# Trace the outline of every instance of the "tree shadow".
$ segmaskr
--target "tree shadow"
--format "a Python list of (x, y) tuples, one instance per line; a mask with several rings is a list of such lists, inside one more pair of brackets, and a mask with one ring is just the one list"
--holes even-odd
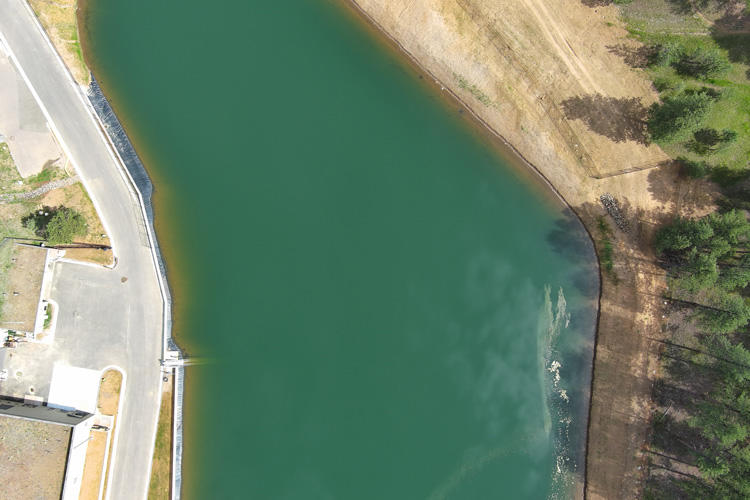
[[(750, 33), (738, 33), (730, 34), (722, 33), (718, 24), (723, 20), (719, 20), (712, 30), (712, 36), (718, 45), (727, 51), (729, 60), (734, 63), (744, 64), (750, 66)], [(742, 22), (746, 25), (746, 29), (750, 29), (750, 19), (746, 16)], [(750, 78), (750, 67), (746, 72), (747, 78)]]
[[(645, 485), (646, 498), (668, 498), (674, 500), (689, 500), (691, 497), (690, 492), (685, 489), (683, 485), (686, 480), (683, 478), (676, 478), (669, 474), (655, 474), (651, 473), (647, 479)], [(664, 465), (657, 465), (656, 469), (662, 469)]]
[(34, 232), (34, 234), (40, 237), (45, 237), (47, 226), (54, 216), (58, 211), (60, 207), (54, 207), (44, 206), (40, 209), (38, 209), (21, 218), (21, 221), (24, 227)]
[(647, 109), (643, 105), (640, 98), (617, 98), (607, 97), (600, 94), (572, 97), (562, 102), (562, 107), (567, 120), (582, 120), (590, 130), (615, 142), (635, 141), (644, 144), (648, 144), (646, 123)]
[[(647, 178), (649, 192), (652, 198), (665, 205), (668, 209), (656, 214), (657, 223), (665, 223), (672, 219), (677, 211), (690, 212), (700, 212), (714, 205), (714, 197), (717, 189), (705, 179), (690, 179), (680, 162), (671, 162), (665, 165), (651, 170)], [(674, 188), (679, 182), (686, 188), (679, 190)]]
[(692, 14), (696, 8), (703, 8), (708, 4), (710, 0), (666, 0), (671, 6), (672, 13), (685, 15), (686, 14)]
[(652, 60), (656, 53), (655, 47), (647, 45), (634, 46), (626, 44), (618, 44), (616, 45), (611, 45), (606, 47), (610, 53), (614, 54), (622, 58), (627, 65), (633, 68), (646, 68)]
[(613, 3), (613, 0), (582, 0), (583, 4), (589, 7), (596, 7), (609, 5)]

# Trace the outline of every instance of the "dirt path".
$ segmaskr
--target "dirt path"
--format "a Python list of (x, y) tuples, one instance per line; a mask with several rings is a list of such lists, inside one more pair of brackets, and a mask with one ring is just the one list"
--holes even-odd
[(577, 55), (561, 31), (560, 26), (554, 22), (544, 3), (537, 0), (520, 0), (525, 4), (529, 11), (537, 21), (539, 27), (550, 42), (555, 51), (571, 73), (575, 76), (577, 81), (580, 82), (584, 89), (589, 92), (603, 93)]

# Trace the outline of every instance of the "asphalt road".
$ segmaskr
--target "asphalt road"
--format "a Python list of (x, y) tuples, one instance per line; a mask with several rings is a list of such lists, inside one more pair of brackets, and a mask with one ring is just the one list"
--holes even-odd
[(48, 118), (92, 197), (112, 243), (118, 262), (114, 270), (58, 262), (53, 283), (52, 297), (60, 305), (57, 330), (61, 338), (77, 338), (77, 344), (69, 352), (75, 353), (75, 365), (99, 370), (113, 363), (126, 371), (125, 401), (120, 423), (113, 482), (109, 486), (111, 498), (120, 499), (145, 498), (149, 480), (148, 476), (160, 399), (160, 366), (163, 304), (159, 289), (158, 276), (147, 240), (143, 238), (144, 221), (134, 192), (120, 170), (106, 143), (53, 48), (48, 44), (23, 0), (1, 0), (0, 5), (0, 33), (15, 57), (18, 65), (27, 78)]

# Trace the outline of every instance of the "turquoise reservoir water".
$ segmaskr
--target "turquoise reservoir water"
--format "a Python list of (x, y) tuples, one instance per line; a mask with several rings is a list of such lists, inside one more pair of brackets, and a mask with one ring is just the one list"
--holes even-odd
[(338, 5), (322, 0), (276, 2), (222, 1), (89, 0), (85, 18), (87, 56), (155, 179), (157, 224), (176, 301), (178, 335), (192, 355), (214, 360), (189, 371), (184, 495), (189, 498), (322, 499), (463, 499), (567, 497), (570, 484), (581, 475), (597, 284), (593, 253), (578, 223), (536, 185), (517, 176), (462, 117)]

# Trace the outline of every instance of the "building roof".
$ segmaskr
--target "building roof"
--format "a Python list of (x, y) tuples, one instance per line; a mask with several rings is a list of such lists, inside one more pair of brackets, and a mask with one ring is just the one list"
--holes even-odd
[(22, 499), (60, 499), (62, 492), (72, 427), (35, 420), (24, 420), (10, 417), (0, 414), (0, 435), (3, 439), (0, 443), (0, 482), (3, 486), (2, 497), (9, 500)]
[(85, 411), (58, 408), (30, 403), (26, 403), (0, 397), (0, 417), (6, 417), (27, 420), (41, 421), (52, 424), (72, 427), (77, 425), (91, 417), (93, 415)]
[(101, 373), (100, 371), (70, 366), (57, 362), (54, 366), (49, 394), (47, 400), (49, 406), (70, 410), (80, 410), (91, 413), (96, 412)]

